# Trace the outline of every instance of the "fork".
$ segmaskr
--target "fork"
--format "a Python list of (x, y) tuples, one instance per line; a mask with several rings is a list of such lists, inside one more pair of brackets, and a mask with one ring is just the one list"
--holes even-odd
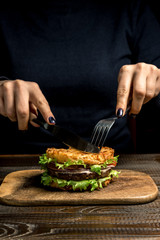
[[(104, 144), (110, 130), (113, 125), (118, 118), (116, 115), (115, 117), (113, 117), (105, 119), (100, 120), (95, 126), (92, 133), (91, 139), (90, 143), (100, 148), (101, 149)], [(126, 110), (125, 115), (129, 112), (130, 108), (131, 108), (130, 105), (129, 105)]]

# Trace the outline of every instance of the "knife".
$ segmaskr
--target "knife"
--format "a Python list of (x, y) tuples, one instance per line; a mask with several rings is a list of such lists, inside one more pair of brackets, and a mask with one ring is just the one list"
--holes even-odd
[(61, 142), (68, 146), (70, 146), (76, 149), (87, 152), (94, 153), (99, 153), (100, 151), (100, 149), (89, 142), (85, 140), (76, 134), (66, 129), (61, 127), (58, 125), (50, 125), (47, 123), (42, 121), (37, 118), (35, 119), (31, 120), (45, 129), (45, 130), (49, 131), (53, 136), (54, 136)]

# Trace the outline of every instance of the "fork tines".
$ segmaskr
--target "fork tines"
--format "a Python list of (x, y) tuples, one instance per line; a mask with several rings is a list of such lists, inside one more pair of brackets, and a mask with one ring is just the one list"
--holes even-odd
[(104, 120), (100, 120), (95, 126), (92, 134), (91, 141), (92, 144), (100, 148), (101, 149), (104, 144), (110, 129), (111, 128), (115, 121), (115, 119), (102, 119)]

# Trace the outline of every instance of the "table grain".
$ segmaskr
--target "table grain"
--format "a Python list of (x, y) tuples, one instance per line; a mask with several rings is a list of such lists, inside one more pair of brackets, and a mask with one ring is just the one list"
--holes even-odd
[[(146, 204), (130, 205), (112, 205), (62, 206), (41, 206), (23, 207), (0, 205), (0, 239), (16, 239), (20, 240), (49, 239), (75, 239), (125, 239), (160, 239), (160, 194), (155, 201)], [(124, 154), (119, 157), (118, 169), (127, 169), (144, 172), (150, 175), (160, 190), (160, 154)], [(38, 163), (39, 155), (0, 155), (0, 183), (7, 174), (14, 171), (29, 169), (39, 169)]]

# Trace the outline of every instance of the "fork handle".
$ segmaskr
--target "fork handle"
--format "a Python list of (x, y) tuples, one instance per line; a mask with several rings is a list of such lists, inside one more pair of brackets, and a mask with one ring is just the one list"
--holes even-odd
[(125, 112), (126, 115), (130, 110), (131, 108), (131, 105), (129, 103)]

